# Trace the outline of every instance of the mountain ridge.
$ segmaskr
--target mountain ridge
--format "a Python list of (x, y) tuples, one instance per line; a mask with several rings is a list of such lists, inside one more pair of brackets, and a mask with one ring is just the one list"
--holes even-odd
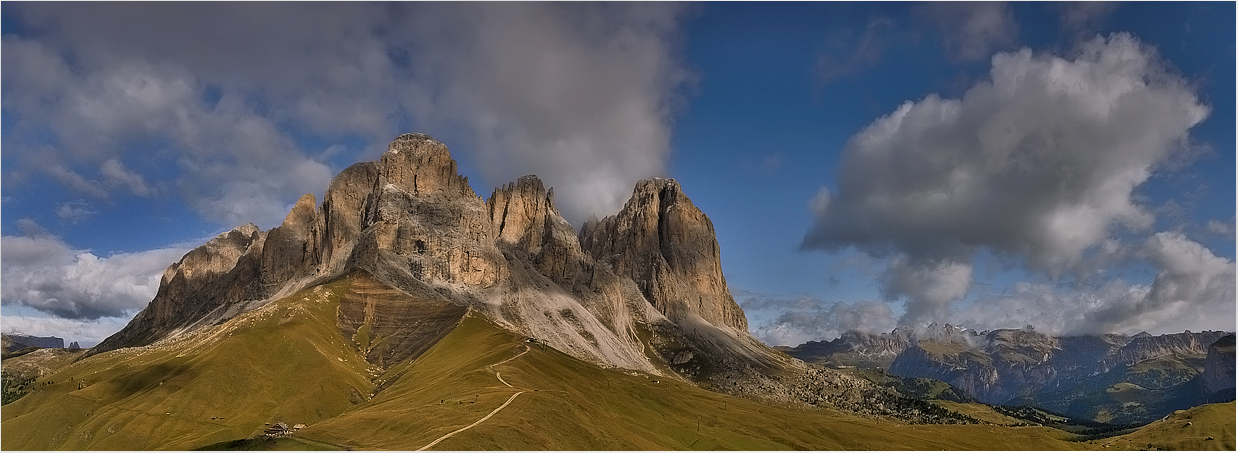
[[(190, 252), (166, 270), (155, 299), (124, 328), (89, 351), (87, 356), (121, 348), (148, 345), (221, 323), (309, 287), (358, 271), (417, 300), (437, 300), (478, 311), (502, 327), (590, 363), (688, 380), (723, 392), (781, 403), (843, 406), (866, 412), (864, 400), (902, 398), (863, 379), (806, 365), (763, 344), (748, 334), (746, 317), (726, 287), (712, 221), (694, 205), (674, 179), (652, 178), (635, 183), (631, 198), (617, 214), (587, 222), (577, 233), (554, 206), (554, 193), (532, 174), (497, 188), (483, 201), (460, 174), (446, 146), (425, 134), (409, 133), (395, 138), (379, 160), (351, 165), (333, 177), (319, 205), (311, 194), (300, 198), (280, 225), (264, 232), (249, 223), (222, 234)], [(347, 333), (355, 336), (365, 321), (352, 320)], [(394, 307), (372, 307), (380, 318)]]
[(1212, 346), (1226, 338), (1232, 339), (1232, 333), (1211, 331), (1156, 335), (1144, 333), (1132, 336), (1116, 334), (1060, 336), (1048, 335), (1027, 327), (1020, 329), (1001, 329), (979, 332), (946, 324), (915, 333), (903, 328), (881, 335), (850, 331), (829, 342), (807, 342), (794, 348), (781, 349), (792, 356), (823, 365), (882, 368), (897, 376), (940, 380), (987, 404), (1039, 405), (1074, 417), (1118, 423), (1148, 422), (1175, 410), (1209, 402), (1233, 400), (1232, 381), (1232, 347)]

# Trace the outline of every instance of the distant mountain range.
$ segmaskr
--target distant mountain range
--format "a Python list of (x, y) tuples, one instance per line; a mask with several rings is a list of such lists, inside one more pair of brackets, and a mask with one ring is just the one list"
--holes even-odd
[(46, 337), (42, 337), (18, 334), (2, 334), (1, 336), (4, 352), (10, 352), (29, 347), (48, 348), (65, 348), (64, 339), (52, 336)]
[(811, 341), (793, 348), (779, 349), (806, 362), (836, 367), (881, 368), (896, 376), (937, 379), (982, 402), (995, 405), (1021, 405), (1036, 406), (1074, 417), (1118, 424), (1150, 422), (1174, 411), (1206, 403), (1234, 400), (1234, 333), (1211, 331), (1153, 336), (1145, 333), (1130, 336), (1116, 334), (1100, 335), (1052, 336), (1030, 329), (1003, 329), (979, 332), (948, 325), (934, 325), (918, 334), (902, 327), (889, 333), (872, 334), (850, 331), (829, 342)]

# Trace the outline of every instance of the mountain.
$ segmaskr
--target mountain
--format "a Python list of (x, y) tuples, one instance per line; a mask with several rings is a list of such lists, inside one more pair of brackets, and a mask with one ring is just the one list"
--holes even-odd
[[(748, 450), (1065, 449), (1075, 446), (1063, 432), (1045, 427), (1012, 428), (995, 424), (924, 424), (949, 413), (930, 404), (897, 408), (902, 412), (921, 415), (913, 426), (904, 418), (861, 416), (845, 411), (770, 404), (710, 391), (686, 380), (628, 369), (600, 367), (506, 329), (478, 310), (466, 309), (463, 316), (435, 311), (434, 319), (449, 318), (448, 331), (415, 358), (383, 368), (372, 363), (364, 348), (367, 328), (345, 336), (339, 325), (341, 317), (350, 318), (348, 304), (367, 300), (375, 306), (372, 325), (382, 325), (378, 305), (422, 305), (425, 301), (389, 288), (364, 271), (357, 271), (272, 301), (225, 322), (188, 332), (143, 347), (112, 350), (70, 363), (31, 382), (31, 393), (3, 407), (0, 446), (6, 450), (86, 449), (183, 449), (522, 450), (611, 450), (740, 449)], [(262, 433), (278, 423), (306, 426), (285, 437), (266, 439)]]
[(911, 345), (912, 335), (911, 329), (899, 328), (888, 334), (874, 334), (855, 331), (846, 331), (838, 338), (831, 341), (809, 341), (796, 347), (780, 349), (790, 355), (810, 363), (826, 364), (837, 367), (888, 368), (901, 352)]
[(42, 337), (19, 334), (0, 334), (3, 351), (6, 354), (27, 348), (64, 348), (64, 339), (57, 337)]
[[(1226, 361), (1224, 341), (1215, 348), (1210, 346), (1228, 335), (1223, 332), (1191, 332), (1153, 336), (1145, 332), (1135, 336), (1113, 335), (1052, 336), (1027, 328), (977, 332), (946, 325), (933, 325), (924, 332), (913, 335), (903, 328), (886, 334), (847, 333), (830, 342), (811, 342), (786, 350), (793, 356), (811, 362), (837, 366), (860, 364), (888, 369), (891, 374), (904, 377), (927, 378), (943, 381), (984, 403), (1038, 406), (1078, 418), (1121, 424), (1149, 422), (1176, 410), (1209, 402), (1230, 401), (1223, 396), (1213, 397), (1228, 382), (1232, 387), (1234, 363)], [(1214, 349), (1211, 367), (1205, 367), (1207, 355)], [(1209, 375), (1213, 385), (1205, 386)]]
[(1231, 334), (1222, 337), (1209, 345), (1204, 364), (1204, 369), (1202, 377), (1206, 390), (1213, 393), (1213, 400), (1226, 401), (1235, 399), (1235, 336)]
[[(89, 351), (93, 355), (117, 349), (144, 346), (222, 323), (300, 290), (361, 270), (383, 285), (428, 303), (477, 311), (504, 328), (596, 365), (684, 377), (719, 390), (785, 402), (818, 402), (845, 394), (820, 390), (867, 385), (848, 376), (808, 367), (763, 345), (746, 332), (746, 319), (726, 287), (712, 224), (672, 179), (654, 179), (637, 182), (632, 197), (618, 214), (586, 224), (579, 235), (557, 211), (552, 193), (533, 175), (496, 189), (486, 201), (477, 196), (458, 172), (446, 146), (423, 134), (397, 136), (379, 161), (355, 164), (333, 178), (319, 206), (311, 194), (299, 199), (280, 226), (264, 232), (250, 223), (223, 234), (194, 249), (165, 271), (155, 299), (124, 328)], [(372, 336), (354, 342), (370, 350), (371, 362), (383, 368), (416, 355), (398, 345), (430, 341), (399, 330), (400, 305), (346, 306), (349, 318), (341, 321), (346, 334)], [(391, 320), (387, 327), (369, 327), (365, 319)]]
[[(532, 175), (495, 189), (486, 200), (474, 194), (444, 145), (421, 133), (396, 137), (379, 161), (354, 164), (333, 178), (320, 205), (311, 194), (298, 199), (281, 225), (264, 232), (252, 224), (236, 227), (193, 250), (165, 270), (156, 297), (123, 329), (88, 351), (44, 350), (4, 360), (3, 449), (718, 449), (1062, 449), (1074, 435), (1044, 426), (1009, 428), (1012, 418), (975, 402), (939, 381), (812, 366), (764, 345), (748, 334), (746, 317), (727, 289), (713, 226), (673, 179), (637, 181), (631, 198), (617, 214), (588, 221), (578, 233), (556, 210), (553, 191)], [(976, 333), (946, 326), (912, 346), (910, 337), (891, 340), (855, 336), (849, 340), (879, 348), (874, 360), (883, 360), (894, 349), (973, 341)]]
[[(495, 189), (487, 200), (476, 195), (458, 170), (446, 146), (422, 133), (397, 136), (379, 161), (358, 163), (342, 171), (330, 182), (320, 205), (311, 194), (298, 199), (281, 225), (266, 232), (249, 223), (224, 233), (191, 251), (164, 272), (155, 299), (124, 328), (88, 351), (87, 357), (119, 349), (152, 345), (226, 322), (280, 298), (352, 273), (363, 272), (382, 286), (432, 305), (435, 312), (455, 313), (446, 307), (477, 311), (504, 328), (593, 364), (689, 379), (716, 390), (787, 403), (823, 404), (829, 399), (859, 409), (870, 395), (843, 391), (847, 388), (879, 393), (883, 390), (861, 379), (808, 366), (765, 346), (747, 333), (747, 320), (727, 288), (713, 226), (673, 179), (656, 178), (637, 182), (630, 199), (617, 214), (586, 223), (578, 234), (555, 208), (554, 192), (532, 175)], [(433, 344), (433, 334), (401, 328), (411, 315), (407, 306), (363, 299), (346, 299), (341, 308), (341, 329), (374, 365), (384, 369), (418, 354), (409, 344)]]
[[(619, 213), (587, 222), (578, 234), (556, 209), (553, 191), (532, 175), (497, 188), (484, 200), (473, 192), (444, 145), (421, 133), (397, 136), (379, 161), (354, 164), (333, 178), (319, 205), (311, 194), (298, 199), (281, 225), (264, 232), (252, 224), (237, 227), (191, 251), (164, 271), (155, 299), (124, 328), (85, 353), (76, 352), (31, 376), (16, 377), (3, 414), (4, 449), (116, 449), (249, 448), (262, 433), (272, 434), (263, 448), (608, 448), (1060, 448), (1061, 436), (1052, 430), (1026, 431), (1013, 436), (993, 435), (1002, 428), (911, 396), (947, 394), (927, 380), (882, 380), (809, 365), (763, 345), (748, 334), (746, 317), (727, 289), (712, 223), (673, 179), (639, 181)], [(942, 430), (942, 436), (893, 433), (876, 437), (863, 434), (882, 423), (971, 425), (966, 431)], [(823, 435), (822, 426), (854, 438)]]

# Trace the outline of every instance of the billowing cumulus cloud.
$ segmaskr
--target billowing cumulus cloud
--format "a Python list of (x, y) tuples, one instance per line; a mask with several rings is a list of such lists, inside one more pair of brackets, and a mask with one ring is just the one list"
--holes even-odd
[(1173, 330), (1210, 327), (1232, 330), (1235, 311), (1235, 266), (1233, 261), (1217, 256), (1200, 244), (1174, 232), (1161, 232), (1151, 237), (1144, 245), (1143, 252), (1159, 271), (1145, 296), (1129, 303), (1110, 304), (1085, 316), (1087, 322), (1096, 326), (1093, 330), (1111, 330), (1115, 331), (1142, 330), (1152, 326), (1169, 327)]
[(994, 55), (989, 79), (974, 85), (958, 100), (931, 95), (919, 101), (905, 103), (852, 137), (843, 148), (837, 193), (821, 192), (812, 201), (817, 220), (804, 239), (802, 248), (836, 251), (852, 247), (892, 261), (884, 282), (887, 297), (903, 296), (909, 305), (906, 320), (940, 320), (950, 302), (966, 295), (967, 269), (978, 250), (985, 249), (1055, 278), (1068, 271), (1086, 272), (1100, 254), (1119, 254), (1112, 236), (1118, 231), (1146, 233), (1155, 216), (1134, 191), (1156, 171), (1190, 147), (1188, 131), (1209, 114), (1189, 83), (1163, 67), (1154, 50), (1123, 33), (1087, 42), (1071, 59), (1024, 50)]
[(252, 221), (265, 228), (276, 225), (301, 193), (322, 193), (336, 166), (376, 157), (394, 135), (411, 129), (470, 141), (449, 144), (455, 153), (465, 153), (497, 184), (534, 172), (554, 186), (563, 209), (578, 218), (615, 211), (638, 178), (663, 175), (669, 154), (669, 126), (679, 89), (691, 78), (674, 49), (682, 6), (621, 4), (609, 5), (536, 4), (486, 5), (316, 3), (307, 5), (234, 3), (230, 4), (33, 4), (13, 6), (13, 16), (33, 33), (4, 37), (3, 103), (6, 116), (16, 121), (3, 143), (18, 165), (6, 169), (10, 175), (42, 172), (82, 194), (102, 199), (124, 192), (143, 197), (165, 192), (183, 196), (201, 215), (225, 227)]
[[(187, 252), (186, 248), (172, 247), (136, 253), (118, 253), (100, 257), (87, 250), (76, 250), (57, 238), (44, 234), (0, 237), (3, 256), (1, 275), (4, 283), (0, 293), (0, 300), (5, 306), (18, 305), (32, 308), (62, 318), (89, 320), (111, 317), (130, 317), (152, 300), (157, 290), (163, 271)], [(29, 230), (38, 232), (37, 224)]]

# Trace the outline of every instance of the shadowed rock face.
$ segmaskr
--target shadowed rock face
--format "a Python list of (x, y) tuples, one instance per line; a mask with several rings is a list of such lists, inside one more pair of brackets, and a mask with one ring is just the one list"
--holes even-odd
[(585, 257), (582, 251), (575, 231), (560, 214), (554, 204), (553, 189), (547, 191), (537, 176), (530, 175), (519, 178), (516, 182), (496, 189), (486, 203), (491, 223), (498, 227), (498, 240), (502, 246), (520, 250), (526, 253), (541, 273), (561, 284), (568, 284), (574, 280)]
[(227, 308), (247, 300), (264, 297), (260, 279), (262, 252), (266, 234), (252, 224), (247, 224), (220, 235), (188, 253), (164, 272), (158, 292), (152, 302), (133, 319), (125, 328), (109, 337), (91, 350), (91, 354), (124, 347), (146, 345), (200, 322), (215, 310)]
[(16, 334), (2, 334), (3, 346), (5, 353), (29, 347), (48, 348), (64, 348), (64, 340), (55, 336), (44, 337)]
[(1235, 386), (1235, 334), (1230, 334), (1220, 338), (1209, 345), (1204, 367), (1203, 378), (1207, 391), (1215, 393), (1228, 389), (1230, 393), (1229, 398), (1232, 399)]
[(589, 222), (581, 229), (580, 240), (583, 248), (596, 259), (611, 264), (617, 273), (630, 277), (640, 285), (642, 292), (653, 305), (670, 319), (677, 322), (695, 314), (713, 325), (730, 327), (740, 332), (747, 332), (746, 317), (729, 292), (721, 270), (720, 253), (712, 223), (683, 193), (678, 183), (672, 179), (655, 178), (641, 181), (636, 185), (631, 198), (617, 215), (607, 217), (597, 222)]

